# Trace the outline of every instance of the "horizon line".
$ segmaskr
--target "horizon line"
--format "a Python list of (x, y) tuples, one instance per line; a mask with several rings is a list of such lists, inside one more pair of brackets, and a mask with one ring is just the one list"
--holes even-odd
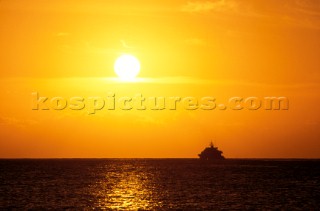
[[(24, 160), (31, 159), (29, 160), (36, 159), (41, 159), (45, 160), (56, 159), (151, 159), (189, 159), (200, 160), (199, 158), (191, 157), (142, 157), (20, 157), (22, 158), (16, 157), (11, 158), (9, 157), (0, 157), (0, 160), (21, 160), (26, 159)], [(309, 157), (311, 158), (305, 157), (238, 157), (240, 158), (235, 157), (231, 157), (229, 158), (225, 158), (225, 160), (289, 160), (287, 159), (294, 160), (320, 160), (320, 157), (313, 157), (315, 158)]]

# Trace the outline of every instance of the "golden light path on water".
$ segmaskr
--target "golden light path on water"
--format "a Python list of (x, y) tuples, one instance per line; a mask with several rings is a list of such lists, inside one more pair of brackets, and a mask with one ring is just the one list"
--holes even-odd
[(106, 200), (111, 204), (107, 207), (114, 209), (114, 208), (119, 209), (147, 209), (149, 206), (149, 201), (147, 197), (149, 194), (150, 196), (150, 190), (145, 189), (143, 186), (144, 186), (143, 182), (139, 176), (140, 175), (130, 175), (129, 178), (122, 179), (111, 191), (107, 196)]
[(140, 209), (144, 210), (149, 209), (153, 209), (157, 207), (161, 207), (162, 202), (155, 198), (156, 185), (153, 181), (154, 175), (142, 167), (143, 168), (134, 168), (134, 166), (127, 164), (121, 166), (121, 171), (117, 168), (109, 170), (105, 175), (104, 179), (96, 182), (90, 189), (91, 194), (95, 196), (95, 203), (94, 207), (101, 209), (129, 210), (136, 210)]

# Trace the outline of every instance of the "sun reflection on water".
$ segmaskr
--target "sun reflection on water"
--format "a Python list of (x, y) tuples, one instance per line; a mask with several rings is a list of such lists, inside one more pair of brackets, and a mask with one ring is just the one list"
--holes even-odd
[(109, 194), (107, 194), (107, 198), (106, 198), (110, 204), (109, 208), (125, 209), (129, 208), (136, 209), (147, 209), (149, 206), (149, 201), (148, 196), (151, 195), (150, 190), (147, 190), (144, 186), (144, 182), (146, 181), (140, 179), (139, 175), (131, 175), (128, 177), (123, 179), (117, 184), (113, 187)]
[(140, 169), (132, 169), (132, 166), (128, 165), (129, 166), (122, 166), (121, 172), (117, 171), (111, 171), (107, 172), (104, 179), (100, 181), (96, 181), (95, 185), (91, 188), (91, 192), (95, 195), (95, 207), (102, 209), (129, 210), (147, 210), (161, 207), (162, 203), (154, 198), (156, 188), (154, 183), (152, 180), (153, 176), (150, 172)]

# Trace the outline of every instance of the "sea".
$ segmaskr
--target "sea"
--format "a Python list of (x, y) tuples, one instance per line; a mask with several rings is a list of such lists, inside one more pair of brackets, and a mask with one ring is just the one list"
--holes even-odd
[(202, 162), (197, 159), (0, 159), (0, 210), (152, 210), (320, 210), (320, 160), (278, 159), (229, 159), (219, 162)]

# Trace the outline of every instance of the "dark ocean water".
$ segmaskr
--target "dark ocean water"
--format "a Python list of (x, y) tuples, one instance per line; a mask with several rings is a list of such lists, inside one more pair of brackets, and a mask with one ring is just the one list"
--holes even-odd
[(195, 159), (54, 159), (28, 160), (0, 160), (0, 209), (66, 209), (83, 210), (97, 209), (150, 210), (159, 210), (178, 209), (182, 210), (253, 209), (283, 209), (320, 210), (320, 160), (228, 160), (222, 163), (203, 163)]

